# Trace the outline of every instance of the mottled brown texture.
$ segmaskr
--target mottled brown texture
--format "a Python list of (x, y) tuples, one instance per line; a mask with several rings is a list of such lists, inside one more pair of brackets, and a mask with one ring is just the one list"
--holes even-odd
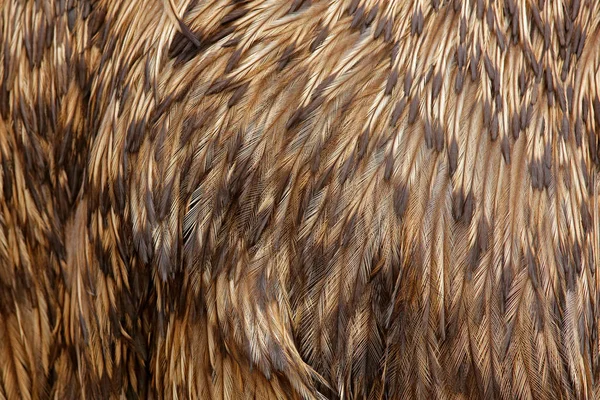
[(0, 399), (196, 398), (201, 399), (600, 399), (599, 278), (596, 271), (600, 258), (600, 6), (596, 0), (293, 0), (27, 0), (0, 1)]

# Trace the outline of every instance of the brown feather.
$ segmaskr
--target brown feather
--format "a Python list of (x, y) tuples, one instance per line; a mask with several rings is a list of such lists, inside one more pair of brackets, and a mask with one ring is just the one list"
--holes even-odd
[(385, 399), (428, 398), (451, 399), (589, 399), (600, 397), (600, 353), (597, 267), (600, 263), (600, 60), (600, 7), (592, 0), (453, 0), (233, 1), (4, 0), (0, 7), (0, 398), (20, 398)]

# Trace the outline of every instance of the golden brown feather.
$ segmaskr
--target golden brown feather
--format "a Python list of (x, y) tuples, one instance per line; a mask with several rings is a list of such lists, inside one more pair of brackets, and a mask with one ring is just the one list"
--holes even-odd
[(600, 399), (599, 280), (595, 270), (600, 263), (600, 7), (594, 0), (292, 0), (130, 0), (4, 0), (0, 24), (0, 399), (78, 398), (437, 399)]

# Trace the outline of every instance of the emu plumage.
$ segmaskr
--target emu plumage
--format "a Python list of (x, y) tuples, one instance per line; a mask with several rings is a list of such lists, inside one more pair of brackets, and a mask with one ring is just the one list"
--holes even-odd
[(598, 319), (600, 240), (600, 71), (600, 5), (594, 0), (293, 0), (27, 0), (3, 0), (0, 27), (0, 399), (88, 398), (309, 399), (585, 399), (600, 398)]

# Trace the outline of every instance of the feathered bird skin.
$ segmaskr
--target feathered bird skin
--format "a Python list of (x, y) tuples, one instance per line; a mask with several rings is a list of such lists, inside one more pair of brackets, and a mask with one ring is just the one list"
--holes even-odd
[(599, 319), (600, 203), (600, 4), (595, 0), (246, 0), (2, 0), (0, 26), (0, 399), (196, 398), (207, 399), (600, 399)]

